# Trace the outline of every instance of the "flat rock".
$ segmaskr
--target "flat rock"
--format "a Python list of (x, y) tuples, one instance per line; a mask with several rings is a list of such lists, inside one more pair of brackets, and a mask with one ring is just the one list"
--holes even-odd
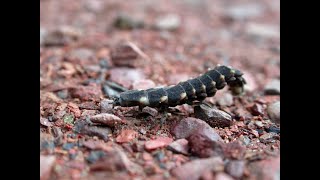
[(175, 141), (168, 145), (167, 149), (168, 149), (176, 153), (180, 153), (186, 155), (188, 155), (189, 148), (188, 143), (189, 142), (185, 139), (179, 139)]
[(205, 158), (213, 156), (219, 156), (223, 157), (223, 143), (219, 141), (210, 139), (206, 136), (198, 132), (197, 132), (188, 137), (190, 152), (202, 158)]
[(194, 111), (195, 117), (201, 119), (205, 121), (212, 127), (229, 127), (232, 123), (232, 118), (230, 115), (223, 111), (208, 106), (203, 104), (199, 105), (201, 106), (196, 106), (194, 109)]
[(150, 140), (145, 143), (145, 149), (148, 150), (153, 150), (159, 148), (164, 147), (170, 144), (173, 140), (172, 138), (166, 137), (159, 137), (153, 140)]
[(73, 129), (76, 133), (85, 134), (89, 136), (96, 136), (106, 141), (109, 139), (109, 135), (112, 134), (112, 130), (108, 127), (97, 126), (93, 126), (89, 125), (86, 121), (82, 120), (77, 120)]
[(90, 121), (94, 123), (97, 123), (109, 126), (109, 127), (113, 127), (117, 125), (118, 124), (123, 124), (124, 122), (125, 121), (121, 121), (123, 120), (117, 116), (116, 116), (112, 114), (104, 113), (99, 114), (95, 115), (90, 118)]
[(221, 137), (216, 133), (212, 127), (205, 122), (200, 119), (193, 118), (191, 117), (187, 117), (189, 118), (185, 118), (180, 121), (173, 127), (172, 132), (175, 136), (175, 137), (179, 139), (183, 138), (187, 138), (191, 135), (197, 132), (203, 135), (209, 137), (207, 138), (213, 141), (222, 141)]

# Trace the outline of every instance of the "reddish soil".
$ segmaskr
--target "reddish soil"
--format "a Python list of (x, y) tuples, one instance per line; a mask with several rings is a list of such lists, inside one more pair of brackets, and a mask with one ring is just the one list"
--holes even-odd
[[(207, 179), (280, 179), (280, 14), (280, 1), (272, 0), (255, 1), (251, 0), (228, 1), (220, 0), (151, 1), (147, 0), (135, 1), (97, 0), (40, 0), (40, 99), (40, 149), (41, 179)], [(122, 90), (133, 89), (146, 89), (151, 87), (172, 85), (203, 73), (219, 64), (229, 65), (242, 71), (247, 82), (244, 95), (237, 97), (231, 96), (226, 87), (204, 101), (212, 104), (215, 108), (204, 110), (211, 113), (198, 112), (208, 116), (213, 113), (217, 116), (206, 118), (197, 115), (193, 106), (183, 105), (171, 109), (167, 116), (156, 109), (147, 107), (140, 111), (135, 107), (112, 107), (111, 99)]]

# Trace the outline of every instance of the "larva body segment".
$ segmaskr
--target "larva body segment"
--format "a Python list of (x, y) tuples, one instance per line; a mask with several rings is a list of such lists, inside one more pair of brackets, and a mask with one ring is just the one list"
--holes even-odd
[(126, 106), (124, 107), (134, 106), (138, 106), (142, 107), (146, 106), (155, 107), (166, 107), (180, 105), (186, 103), (191, 104), (195, 101), (203, 101), (206, 97), (210, 97), (214, 96), (217, 91), (223, 88), (227, 85), (229, 85), (231, 91), (235, 94), (241, 94), (243, 91), (243, 87), (245, 83), (246, 83), (242, 76), (244, 74), (238, 70), (232, 68), (227, 66), (217, 66), (217, 67), (196, 78), (181, 82), (176, 85), (162, 88), (155, 88), (144, 90), (132, 90), (121, 93), (119, 98), (115, 99), (115, 105)]

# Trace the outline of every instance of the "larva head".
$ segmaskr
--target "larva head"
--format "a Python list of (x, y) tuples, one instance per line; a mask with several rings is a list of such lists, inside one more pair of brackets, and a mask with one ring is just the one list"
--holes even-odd
[(244, 93), (244, 86), (246, 83), (245, 79), (241, 76), (234, 76), (236, 77), (232, 78), (232, 81), (229, 81), (228, 84), (233, 95), (240, 95)]

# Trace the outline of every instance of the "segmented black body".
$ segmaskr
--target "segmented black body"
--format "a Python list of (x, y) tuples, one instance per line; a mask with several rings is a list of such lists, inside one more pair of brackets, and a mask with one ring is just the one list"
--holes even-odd
[(182, 82), (181, 82), (176, 85), (167, 87), (159, 88), (153, 88), (145, 90), (132, 90), (121, 93), (119, 98), (115, 99), (115, 105), (127, 107), (132, 106), (138, 106), (142, 107), (146, 106), (160, 108), (179, 105), (187, 103), (188, 104), (192, 104), (196, 101), (203, 101), (206, 97), (210, 97), (214, 96), (217, 91), (223, 88), (228, 84), (233, 94), (241, 94), (243, 91), (243, 87), (245, 83), (246, 83), (242, 76), (244, 74), (238, 70), (228, 66), (218, 66), (213, 69), (198, 77)]

